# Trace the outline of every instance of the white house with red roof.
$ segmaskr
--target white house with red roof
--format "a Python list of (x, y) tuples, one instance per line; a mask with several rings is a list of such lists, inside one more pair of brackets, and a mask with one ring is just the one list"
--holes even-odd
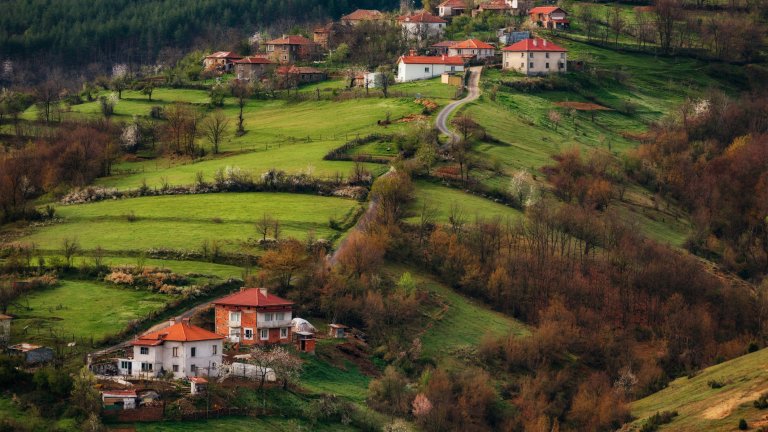
[(204, 67), (207, 70), (230, 71), (235, 61), (243, 58), (243, 57), (232, 52), (218, 51), (206, 56), (203, 61)]
[(476, 39), (467, 39), (469, 40), (461, 41), (449, 46), (448, 51), (448, 56), (459, 56), (468, 59), (473, 59), (482, 60), (493, 57), (495, 53), (495, 47), (489, 44)]
[(467, 6), (465, 0), (446, 0), (438, 5), (438, 16), (445, 18), (449, 18), (453, 16), (461, 15), (467, 12)]
[(569, 27), (569, 21), (567, 17), (567, 12), (560, 8), (555, 6), (541, 6), (532, 8), (529, 12), (530, 20), (535, 23), (539, 23), (542, 27), (550, 29), (563, 29)]
[(121, 374), (133, 376), (158, 376), (168, 372), (172, 373), (175, 378), (179, 378), (199, 376), (216, 376), (222, 361), (223, 341), (224, 337), (199, 327), (192, 325), (185, 319), (178, 323), (172, 320), (169, 327), (142, 335), (131, 341), (132, 351), (132, 357), (118, 359), (118, 368)]
[(291, 342), (292, 312), (293, 303), (268, 292), (267, 288), (243, 288), (241, 291), (221, 298), (213, 302), (215, 309), (215, 331), (218, 335), (225, 336), (231, 342), (246, 345), (262, 345), (280, 343), (287, 343)]
[(416, 40), (423, 40), (431, 38), (439, 38), (443, 35), (447, 21), (426, 11), (422, 11), (416, 13), (400, 16), (397, 20), (403, 30), (403, 33), (407, 39)]
[(552, 73), (567, 72), (567, 50), (549, 41), (539, 38), (532, 39), (525, 39), (506, 47), (502, 49), (502, 67), (506, 70), (514, 70), (527, 75), (542, 75)]
[(412, 49), (410, 55), (400, 57), (397, 62), (397, 71), (396, 82), (406, 82), (437, 77), (445, 73), (464, 73), (464, 58), (457, 56), (449, 56), (445, 55), (437, 56), (417, 56)]

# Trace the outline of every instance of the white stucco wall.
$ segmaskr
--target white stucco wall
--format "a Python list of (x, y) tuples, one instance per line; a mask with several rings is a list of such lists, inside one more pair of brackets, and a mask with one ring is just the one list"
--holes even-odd
[(407, 82), (417, 80), (433, 78), (439, 76), (445, 72), (464, 72), (464, 65), (448, 66), (441, 64), (407, 64), (401, 61), (398, 65), (398, 71), (396, 79), (397, 82)]
[[(118, 359), (118, 366), (121, 374), (128, 374), (128, 370), (122, 367), (122, 362), (128, 361), (132, 363), (131, 375), (138, 376), (144, 374), (155, 376), (160, 373), (161, 369), (167, 372), (173, 372), (175, 378), (211, 375), (215, 377), (222, 362), (223, 340), (209, 340), (207, 341), (185, 342), (174, 342), (170, 341), (158, 346), (146, 347), (150, 350), (148, 354), (141, 354), (141, 346), (134, 346), (134, 359)], [(142, 372), (142, 363), (149, 363), (153, 365), (152, 372)], [(173, 347), (177, 348), (177, 357), (173, 356)], [(198, 368), (197, 372), (192, 371), (192, 364)], [(178, 371), (173, 371), (173, 365), (178, 365)], [(195, 356), (192, 358), (192, 348), (195, 348)], [(216, 347), (214, 355), (214, 346)]]
[[(508, 70), (514, 70), (529, 75), (540, 75), (552, 73), (567, 72), (567, 53), (561, 52), (503, 52), (503, 69)], [(562, 64), (562, 69), (557, 65)]]

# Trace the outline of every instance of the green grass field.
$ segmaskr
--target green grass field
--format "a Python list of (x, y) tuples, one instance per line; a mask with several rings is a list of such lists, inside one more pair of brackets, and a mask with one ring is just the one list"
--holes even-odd
[[(155, 267), (168, 269), (178, 274), (195, 274), (218, 279), (241, 278), (243, 273), (243, 268), (231, 265), (220, 264), (208, 262), (142, 258), (144, 266), (149, 267)], [(103, 258), (103, 265), (108, 266), (118, 266), (129, 265), (136, 266), (139, 260), (139, 256), (107, 256)], [(73, 261), (73, 265), (77, 267), (83, 264), (87, 264), (91, 265), (95, 262), (93, 256), (76, 256)], [(46, 255), (46, 260), (50, 259), (53, 255)], [(55, 255), (60, 258), (63, 260), (62, 255)]]
[(56, 421), (45, 419), (41, 417), (39, 412), (21, 411), (13, 402), (10, 396), (5, 396), (0, 393), (0, 421), (5, 419), (18, 422), (24, 426), (27, 430), (35, 432), (48, 432), (54, 430), (64, 432), (73, 432), (80, 431), (74, 419), (68, 418)]
[(90, 250), (99, 246), (108, 251), (134, 251), (156, 248), (198, 250), (204, 241), (218, 240), (226, 251), (240, 248), (244, 240), (258, 237), (254, 227), (255, 220), (267, 214), (281, 222), (282, 237), (305, 238), (308, 232), (314, 231), (318, 238), (329, 238), (336, 232), (329, 227), (330, 218), (346, 221), (360, 204), (346, 199), (300, 194), (272, 193), (217, 193), (217, 194), (146, 197), (68, 206), (57, 206), (57, 213), (65, 222), (38, 228), (18, 241), (35, 244), (43, 250), (59, 250), (64, 239), (77, 238), (82, 248)]
[[(301, 380), (301, 386), (314, 393), (320, 393), (331, 394), (343, 397), (360, 404), (364, 403), (370, 378), (360, 372), (359, 368), (348, 361), (340, 368), (318, 359), (318, 356), (302, 355), (304, 362)], [(339, 341), (328, 339), (318, 339), (316, 351), (320, 354), (324, 351), (329, 351), (334, 356), (335, 346)]]
[(522, 217), (522, 213), (515, 209), (463, 191), (424, 180), (415, 181), (416, 189), (416, 198), (411, 207), (411, 215), (406, 221), (412, 223), (418, 222), (419, 214), (425, 203), (436, 210), (436, 221), (443, 224), (448, 222), (452, 206), (457, 205), (469, 223), (479, 216), (484, 218), (495, 217), (514, 220)]
[[(674, 381), (664, 390), (632, 403), (632, 414), (638, 419), (633, 424), (640, 427), (647, 418), (657, 412), (666, 411), (677, 411), (679, 415), (669, 424), (664, 426), (659, 430), (668, 431), (737, 431), (738, 420), (742, 418), (746, 419), (752, 431), (768, 424), (766, 417), (767, 411), (755, 408), (752, 403), (763, 393), (768, 391), (768, 370), (765, 366), (768, 361), (768, 350), (764, 349), (706, 369), (692, 378), (683, 377)], [(725, 384), (722, 388), (710, 388), (709, 381), (718, 381)]]
[[(227, 417), (229, 418), (188, 422), (169, 421), (154, 423), (135, 423), (135, 432), (169, 432), (184, 431), (217, 432), (221, 431), (244, 432), (291, 432), (309, 430), (307, 422), (295, 419), (288, 419), (277, 417)], [(322, 432), (343, 431), (356, 431), (353, 427), (340, 424), (325, 425), (320, 424), (313, 426), (312, 430)]]
[(102, 283), (83, 281), (63, 280), (58, 287), (35, 291), (21, 298), (18, 306), (11, 307), (9, 311), (15, 318), (13, 322), (12, 339), (16, 341), (45, 341), (50, 335), (49, 328), (63, 338), (93, 338), (97, 340), (120, 331), (131, 321), (142, 317), (154, 310), (159, 309), (172, 298), (166, 295), (115, 287)]

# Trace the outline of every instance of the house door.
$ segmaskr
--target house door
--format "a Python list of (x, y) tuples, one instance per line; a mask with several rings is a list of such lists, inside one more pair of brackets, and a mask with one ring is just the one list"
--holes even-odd
[(240, 342), (240, 329), (238, 328), (230, 328), (230, 334), (229, 338), (231, 342), (237, 343)]
[(301, 340), (300, 343), (300, 351), (302, 352), (306, 351), (306, 340)]
[(127, 365), (127, 375), (132, 375), (132, 366), (133, 362), (131, 361), (129, 361)]

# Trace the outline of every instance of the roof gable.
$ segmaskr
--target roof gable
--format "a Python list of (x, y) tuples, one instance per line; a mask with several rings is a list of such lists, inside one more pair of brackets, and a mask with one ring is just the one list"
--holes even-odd
[(462, 9), (466, 8), (466, 3), (462, 0), (446, 0), (438, 5), (438, 7), (450, 7), (453, 9)]
[[(214, 305), (247, 306), (255, 307), (264, 306), (290, 306), (294, 303), (272, 294), (271, 294), (260, 288), (247, 288), (235, 293), (218, 299), (213, 302)], [(293, 66), (291, 68), (282, 72), (278, 69), (278, 73), (322, 73), (322, 71), (312, 68), (300, 68)]]
[(492, 45), (488, 44), (477, 39), (467, 39), (469, 40), (462, 41), (450, 46), (450, 48), (461, 49), (495, 49)]
[(378, 20), (384, 17), (383, 13), (377, 10), (358, 9), (353, 12), (347, 15), (341, 17), (341, 20), (353, 20), (351, 21), (360, 20)]
[(528, 14), (550, 14), (555, 12), (558, 11), (565, 13), (567, 13), (565, 11), (558, 7), (554, 6), (538, 6), (540, 7), (535, 7), (530, 10)]
[(533, 39), (524, 39), (504, 48), (503, 51), (524, 52), (534, 51), (539, 52), (567, 52), (567, 49), (564, 48), (541, 38), (535, 38)]

